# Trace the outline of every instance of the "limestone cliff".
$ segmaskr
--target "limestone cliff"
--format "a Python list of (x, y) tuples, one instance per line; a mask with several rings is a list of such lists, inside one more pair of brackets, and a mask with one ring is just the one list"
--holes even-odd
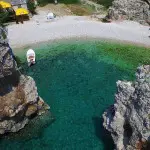
[(116, 95), (115, 96), (115, 104), (112, 106), (103, 114), (104, 122), (103, 124), (106, 129), (111, 132), (112, 137), (116, 145), (116, 149), (119, 150), (150, 150), (150, 65), (145, 65), (147, 66), (142, 66), (137, 69), (136, 78), (135, 82), (119, 81), (117, 83), (118, 90)]
[(112, 6), (113, 7), (110, 7), (108, 11), (108, 16), (106, 16), (110, 19), (115, 20), (122, 19), (133, 20), (138, 22), (142, 24), (150, 24), (150, 0), (114, 0)]
[(14, 57), (11, 49), (7, 41), (7, 36), (3, 28), (0, 28), (0, 134), (3, 134), (7, 132), (16, 132), (25, 126), (32, 117), (39, 114), (39, 115), (45, 111), (49, 108), (39, 96), (38, 97), (37, 88), (35, 82), (31, 77), (22, 75), (17, 68), (17, 65), (14, 59)]

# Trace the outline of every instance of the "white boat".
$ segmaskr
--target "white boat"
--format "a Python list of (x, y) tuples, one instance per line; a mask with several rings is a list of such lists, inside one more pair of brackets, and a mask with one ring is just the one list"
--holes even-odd
[(35, 54), (34, 50), (30, 49), (29, 49), (26, 54), (28, 65), (29, 66), (36, 64), (35, 63)]
[(50, 12), (47, 14), (47, 20), (51, 20), (55, 18), (56, 16), (55, 17), (54, 13)]

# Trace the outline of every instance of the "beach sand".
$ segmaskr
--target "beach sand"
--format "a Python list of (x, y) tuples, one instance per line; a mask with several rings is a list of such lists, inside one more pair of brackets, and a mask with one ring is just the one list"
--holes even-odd
[(150, 27), (141, 25), (138, 23), (130, 21), (117, 22), (107, 23), (103, 23), (99, 21), (94, 20), (87, 16), (70, 16), (56, 17), (55, 20), (51, 21), (48, 22), (46, 19), (47, 11), (40, 11), (38, 15), (33, 16), (29, 21), (24, 22), (24, 24), (13, 24), (8, 26), (8, 37), (11, 47), (14, 48), (22, 47), (28, 45), (51, 40), (55, 40), (65, 38), (79, 37), (80, 38), (84, 37), (85, 38), (99, 38), (108, 39), (119, 40), (121, 41), (135, 43), (143, 45), (150, 47), (150, 38), (148, 37), (150, 34), (149, 28)]

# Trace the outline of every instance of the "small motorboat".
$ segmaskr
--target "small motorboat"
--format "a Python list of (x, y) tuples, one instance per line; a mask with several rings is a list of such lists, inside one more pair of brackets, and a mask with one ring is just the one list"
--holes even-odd
[(35, 64), (35, 54), (34, 50), (30, 49), (29, 49), (26, 54), (28, 65), (29, 67)]
[(47, 14), (47, 20), (52, 20), (57, 17), (56, 16), (54, 13), (50, 12)]

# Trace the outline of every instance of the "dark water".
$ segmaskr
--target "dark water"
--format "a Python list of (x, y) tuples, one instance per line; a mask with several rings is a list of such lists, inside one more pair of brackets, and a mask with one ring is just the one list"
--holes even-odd
[(117, 62), (112, 58), (110, 58), (102, 53), (100, 49), (98, 49), (94, 41), (80, 41), (72, 42), (66, 41), (68, 42), (63, 42), (51, 44), (44, 44), (35, 48), (37, 56), (37, 64), (31, 68), (25, 69), (26, 73), (34, 78), (37, 84), (39, 94), (51, 107), (51, 111), (56, 119), (51, 125), (48, 115), (42, 117), (42, 119), (36, 120), (25, 129), (14, 136), (8, 136), (0, 141), (0, 149), (3, 150), (42, 150), (113, 150), (113, 143), (108, 133), (102, 128), (102, 114), (106, 108), (114, 103), (114, 94), (116, 91), (116, 80), (129, 80), (132, 78), (132, 74), (125, 69), (121, 69), (124, 62)]

